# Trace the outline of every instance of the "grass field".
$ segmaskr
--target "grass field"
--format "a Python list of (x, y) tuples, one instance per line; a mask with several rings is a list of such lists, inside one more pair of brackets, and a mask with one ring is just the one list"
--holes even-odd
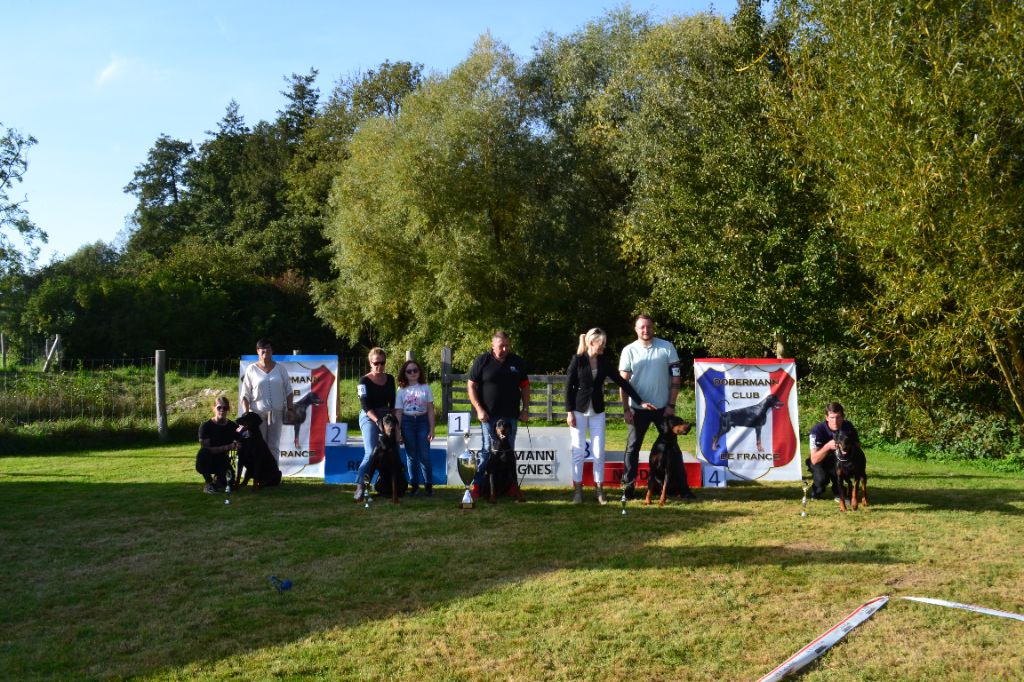
[[(802, 520), (798, 484), (764, 484), (698, 491), (702, 503), (644, 509), (635, 503), (624, 517), (617, 505), (572, 507), (566, 490), (528, 490), (524, 506), (508, 502), (464, 512), (455, 508), (461, 489), (443, 487), (433, 499), (413, 498), (396, 507), (378, 500), (368, 510), (351, 502), (351, 488), (294, 480), (275, 490), (236, 492), (227, 506), (221, 496), (204, 495), (193, 467), (194, 445), (0, 459), (0, 624), (0, 677), (7, 679), (109, 679), (749, 680), (758, 678), (867, 600), (882, 594), (926, 596), (1024, 613), (1024, 477), (936, 463), (904, 460), (869, 450), (871, 510), (841, 515), (832, 502), (815, 502)], [(895, 599), (803, 675), (804, 680), (1008, 680), (1024, 678), (1024, 623)], [(293, 589), (279, 594), (268, 581), (271, 575), (292, 580)]]

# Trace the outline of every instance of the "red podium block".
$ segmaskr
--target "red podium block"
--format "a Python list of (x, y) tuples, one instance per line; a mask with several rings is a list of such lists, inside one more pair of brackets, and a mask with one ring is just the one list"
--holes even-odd
[[(609, 487), (620, 487), (624, 469), (624, 463), (620, 462), (605, 462), (605, 484)], [(688, 487), (693, 488), (702, 488), (702, 480), (701, 465), (699, 461), (690, 462), (684, 459), (684, 468), (686, 472)], [(646, 487), (649, 474), (649, 464), (641, 461), (638, 466), (636, 488)], [(585, 460), (583, 474), (583, 485), (588, 486), (594, 486), (593, 469), (593, 463)]]

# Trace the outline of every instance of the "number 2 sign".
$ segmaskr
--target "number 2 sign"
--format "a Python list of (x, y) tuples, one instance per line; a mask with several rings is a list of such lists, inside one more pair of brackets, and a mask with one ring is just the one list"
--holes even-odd
[(342, 446), (346, 445), (348, 424), (344, 423), (328, 423), (326, 426), (326, 434), (325, 443), (326, 447), (336, 446)]

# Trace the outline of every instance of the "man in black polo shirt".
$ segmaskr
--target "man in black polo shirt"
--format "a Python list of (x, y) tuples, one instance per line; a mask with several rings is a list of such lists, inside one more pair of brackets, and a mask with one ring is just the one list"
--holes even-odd
[(853, 424), (845, 418), (843, 405), (837, 402), (831, 402), (826, 407), (826, 420), (812, 426), (809, 436), (810, 455), (805, 462), (812, 475), (813, 481), (811, 492), (811, 499), (826, 499), (826, 489), (831, 485), (832, 494), (837, 501), (842, 490), (836, 474), (835, 439), (838, 433), (845, 432), (850, 443), (859, 443), (859, 437)]
[(509, 424), (509, 440), (514, 449), (518, 420), (527, 421), (530, 392), (527, 368), (523, 359), (509, 350), (510, 342), (508, 335), (499, 329), (492, 337), (492, 351), (479, 355), (471, 367), (467, 384), (467, 392), (481, 424), (483, 443), (481, 458), (473, 484), (478, 486), (486, 473), (491, 441), (497, 439), (493, 424), (501, 417)]

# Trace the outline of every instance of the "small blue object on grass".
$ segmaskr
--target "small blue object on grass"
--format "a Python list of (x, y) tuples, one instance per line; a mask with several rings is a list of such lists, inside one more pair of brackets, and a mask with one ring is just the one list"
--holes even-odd
[(271, 576), (269, 579), (272, 584), (278, 592), (279, 594), (292, 588), (292, 583), (290, 579), (281, 580), (276, 576)]

